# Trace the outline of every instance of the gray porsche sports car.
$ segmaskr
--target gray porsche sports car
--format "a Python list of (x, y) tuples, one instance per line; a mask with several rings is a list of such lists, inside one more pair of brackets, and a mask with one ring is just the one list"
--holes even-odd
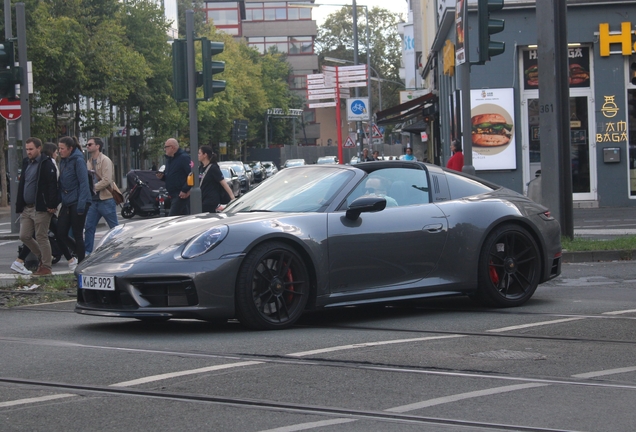
[(256, 189), (229, 204), (225, 212), (127, 222), (112, 229), (103, 238), (98, 248), (75, 269), (79, 284), (76, 313), (163, 321), (171, 318), (224, 319), (235, 317), (252, 329), (278, 329), (290, 327), (305, 310), (370, 303), (418, 299), (432, 296), (467, 295), (492, 307), (522, 306), (533, 294), (539, 284), (561, 274), (560, 226), (548, 209), (511, 190), (437, 166), (407, 161), (388, 161), (341, 165), (311, 165), (284, 169)]

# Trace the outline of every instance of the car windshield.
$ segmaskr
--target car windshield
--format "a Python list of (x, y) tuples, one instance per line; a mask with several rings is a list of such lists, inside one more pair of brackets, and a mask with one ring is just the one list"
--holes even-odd
[(331, 202), (341, 188), (351, 180), (354, 175), (352, 171), (341, 169), (331, 169), (327, 167), (309, 166), (283, 170), (263, 184), (230, 205), (225, 211), (231, 213), (236, 212), (265, 211), (288, 212), (316, 212), (323, 211)]
[(336, 163), (336, 159), (333, 157), (322, 157), (317, 160), (317, 164), (334, 164)]
[(230, 166), (234, 169), (234, 170), (239, 176), (245, 174), (245, 170), (242, 164), (226, 164)]
[(229, 169), (224, 167), (221, 167), (220, 169), (222, 174), (225, 179), (231, 179), (231, 177)]

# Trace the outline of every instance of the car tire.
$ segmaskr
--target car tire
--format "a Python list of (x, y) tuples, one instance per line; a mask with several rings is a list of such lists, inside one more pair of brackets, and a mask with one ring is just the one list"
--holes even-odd
[(540, 280), (541, 264), (541, 255), (536, 242), (527, 230), (519, 226), (511, 224), (507, 224), (495, 228), (488, 236), (482, 247), (478, 266), (479, 287), (473, 297), (484, 305), (498, 307), (513, 307), (523, 305), (534, 293)]
[(308, 300), (310, 289), (309, 273), (301, 256), (292, 248), (282, 242), (268, 242), (258, 246), (247, 255), (239, 272), (236, 289), (236, 305), (237, 317), (244, 326), (254, 329), (263, 330), (285, 329), (291, 327), (302, 315)]

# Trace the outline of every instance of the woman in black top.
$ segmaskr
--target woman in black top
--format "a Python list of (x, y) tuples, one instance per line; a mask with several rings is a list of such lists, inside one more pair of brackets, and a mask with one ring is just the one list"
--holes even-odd
[(199, 175), (202, 198), (202, 208), (203, 212), (212, 212), (221, 211), (222, 208), (218, 209), (224, 191), (229, 196), (231, 200), (235, 199), (233, 194), (222, 174), (218, 164), (216, 155), (210, 146), (202, 145), (198, 152), (198, 159), (201, 164), (199, 167)]

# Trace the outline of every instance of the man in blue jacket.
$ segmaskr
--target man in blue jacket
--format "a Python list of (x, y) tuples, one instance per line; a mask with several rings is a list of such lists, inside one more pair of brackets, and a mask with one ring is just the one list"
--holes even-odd
[(186, 215), (190, 214), (190, 192), (191, 186), (188, 186), (187, 181), (188, 176), (192, 171), (191, 158), (184, 150), (180, 149), (178, 141), (173, 138), (169, 138), (166, 142), (164, 147), (166, 156), (166, 161), (164, 173), (157, 172), (157, 177), (165, 181), (166, 185), (166, 189), (171, 199), (171, 204), (169, 216), (182, 215)]
[(58, 206), (57, 170), (51, 158), (41, 152), (42, 144), (40, 139), (32, 137), (26, 140), (25, 147), (27, 155), (23, 162), (16, 203), (16, 213), (21, 214), (20, 233), (20, 239), (34, 254), (40, 258), (40, 264), (34, 275), (43, 276), (52, 274), (52, 254), (48, 235), (49, 223)]

